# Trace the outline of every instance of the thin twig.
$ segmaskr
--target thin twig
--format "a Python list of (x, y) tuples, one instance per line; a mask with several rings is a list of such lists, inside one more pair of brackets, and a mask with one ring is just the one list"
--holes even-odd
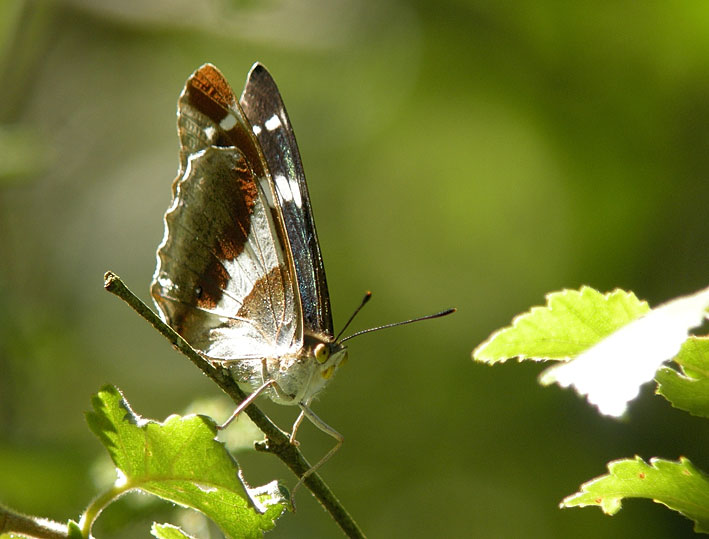
[(67, 526), (63, 524), (43, 518), (25, 515), (11, 510), (6, 507), (0, 506), (0, 535), (6, 534), (14, 534), (41, 539), (66, 539), (68, 536)]
[[(109, 271), (104, 276), (104, 288), (119, 297), (170, 341), (176, 348), (186, 356), (238, 404), (247, 398), (227, 369), (213, 364), (193, 349), (184, 339), (165, 323), (135, 295), (129, 290), (117, 275)], [(267, 439), (255, 445), (257, 450), (274, 454), (300, 478), (311, 467), (295, 444), (290, 444), (289, 435), (273, 423), (254, 403), (243, 410), (264, 434)], [(365, 536), (349, 513), (316, 472), (304, 479), (304, 484), (329, 513), (347, 536), (353, 538), (364, 538)]]

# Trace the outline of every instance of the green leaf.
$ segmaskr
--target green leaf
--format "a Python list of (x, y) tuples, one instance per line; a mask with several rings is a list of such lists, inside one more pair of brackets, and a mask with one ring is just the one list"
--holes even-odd
[(709, 418), (709, 337), (691, 337), (683, 345), (680, 351), (674, 360), (681, 368), (681, 372), (669, 367), (663, 367), (656, 374), (655, 378), (658, 383), (657, 393), (666, 398), (674, 407), (688, 412), (692, 415)]
[(545, 359), (564, 360), (578, 355), (618, 329), (648, 312), (649, 308), (647, 303), (638, 299), (633, 293), (619, 290), (604, 294), (585, 286), (578, 290), (565, 290), (548, 294), (546, 307), (535, 307), (514, 319), (512, 325), (496, 332), (473, 351), (473, 358), (478, 361), (492, 364), (516, 357), (520, 360), (541, 360)]
[(158, 539), (194, 539), (193, 536), (188, 535), (178, 527), (170, 524), (161, 524), (153, 523), (151, 530), (151, 534)]
[(580, 395), (585, 395), (590, 403), (596, 405), (601, 413), (618, 417), (626, 411), (628, 403), (637, 396), (642, 385), (652, 380), (661, 366), (679, 353), (684, 342), (689, 338), (689, 330), (703, 323), (709, 303), (709, 287), (692, 294), (674, 299), (654, 308), (645, 315), (625, 325), (572, 360), (547, 368), (539, 377), (541, 383), (545, 385), (556, 383), (563, 387), (573, 386)]
[(78, 523), (72, 520), (69, 520), (67, 526), (67, 535), (68, 539), (83, 539), (83, 535), (80, 527)]
[[(223, 442), (228, 450), (233, 454), (246, 451), (255, 452), (254, 446), (255, 442), (263, 439), (263, 433), (250, 419), (247, 414), (240, 414), (234, 422), (226, 429), (219, 431), (219, 440)], [(234, 410), (234, 402), (225, 396), (218, 396), (195, 400), (186, 407), (183, 413), (190, 414), (199, 411), (216, 420), (218, 424), (222, 424), (230, 417)]]
[(144, 419), (133, 412), (119, 390), (107, 385), (92, 400), (94, 411), (87, 413), (87, 422), (106, 447), (118, 470), (118, 478), (113, 488), (120, 493), (134, 489), (139, 489), (180, 505), (198, 510), (213, 520), (227, 537), (260, 537), (263, 531), (273, 528), (274, 520), (284, 511), (285, 503), (281, 489), (275, 481), (262, 487), (251, 489), (242, 481), (237, 464), (222, 444), (214, 439), (217, 430), (214, 421), (207, 417), (195, 415), (182, 416), (172, 415), (162, 423)]
[(609, 474), (602, 476), (582, 485), (581, 491), (564, 499), (560, 507), (582, 507), (592, 505), (599, 506), (606, 514), (613, 515), (620, 510), (623, 498), (647, 498), (667, 506), (695, 522), (694, 531), (705, 533), (709, 532), (709, 477), (693, 466), (687, 458), (680, 458), (679, 462), (657, 459), (651, 459), (649, 464), (636, 455), (635, 459), (624, 459), (608, 463)]

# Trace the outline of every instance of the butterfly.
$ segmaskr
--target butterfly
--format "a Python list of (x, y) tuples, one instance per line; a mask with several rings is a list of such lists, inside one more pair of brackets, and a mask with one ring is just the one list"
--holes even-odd
[(311, 402), (348, 358), (344, 341), (362, 332), (338, 341), (335, 335), (325, 273), (300, 154), (283, 101), (274, 80), (263, 65), (256, 63), (251, 69), (239, 100), (222, 74), (214, 65), (204, 64), (189, 77), (178, 101), (179, 171), (172, 185), (172, 202), (164, 216), (165, 234), (157, 252), (157, 264), (150, 292), (164, 321), (207, 358), (227, 366), (237, 382), (254, 398), (262, 393), (279, 404), (297, 406), (300, 410), (289, 439), (294, 443), (297, 429), (305, 418), (336, 440), (336, 444), (301, 480), (322, 465), (341, 445), (344, 437), (312, 412)]

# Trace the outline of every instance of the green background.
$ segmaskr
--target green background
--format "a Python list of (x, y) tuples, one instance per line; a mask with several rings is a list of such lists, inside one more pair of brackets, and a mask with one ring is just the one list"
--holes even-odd
[[(102, 289), (103, 271), (112, 269), (145, 300), (178, 160), (174, 104), (187, 76), (206, 60), (219, 66), (239, 94), (248, 69), (256, 59), (266, 64), (280, 86), (300, 145), (327, 269), (336, 326), (340, 328), (367, 289), (375, 293), (353, 330), (456, 307), (454, 316), (362, 337), (350, 343), (350, 359), (313, 409), (346, 437), (342, 450), (321, 470), (323, 476), (370, 537), (679, 537), (691, 535), (692, 523), (648, 501), (631, 501), (612, 519), (594, 508), (560, 511), (556, 504), (584, 481), (605, 472), (605, 462), (621, 457), (686, 457), (709, 471), (707, 423), (672, 409), (648, 387), (623, 422), (602, 418), (571, 392), (537, 385), (538, 365), (482, 366), (470, 361), (471, 350), (515, 315), (543, 302), (545, 292), (588, 284), (604, 291), (622, 286), (654, 304), (706, 286), (709, 155), (709, 5), (704, 1), (674, 3), (525, 1), (511, 2), (318, 0), (309, 2), (82, 0), (56, 2), (0, 0), (0, 487), (0, 501), (19, 510), (59, 519), (76, 518), (94, 494), (102, 449), (83, 421), (92, 394), (107, 381), (121, 388), (138, 413), (160, 419), (219, 391), (140, 318)], [(147, 537), (148, 524), (121, 527), (124, 516), (138, 510), (146, 519), (170, 519), (170, 507), (137, 495), (110, 508), (100, 519), (99, 537)], [(284, 516), (269, 537), (338, 537), (339, 531), (308, 493), (299, 492), (297, 514)], [(289, 472), (272, 457), (247, 452), (239, 456), (253, 485), (279, 477), (293, 485)], [(317, 461), (333, 441), (307, 424), (298, 434), (306, 456)], [(264, 402), (263, 407), (287, 429), (296, 411)]]

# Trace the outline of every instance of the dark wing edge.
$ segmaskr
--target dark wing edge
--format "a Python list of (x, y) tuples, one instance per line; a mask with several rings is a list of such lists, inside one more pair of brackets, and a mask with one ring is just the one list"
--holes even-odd
[(271, 75), (262, 64), (256, 63), (249, 72), (240, 103), (243, 110), (254, 129), (274, 181), (274, 189), (278, 197), (294, 263), (302, 307), (305, 333), (334, 340), (334, 332), (328, 287), (303, 167), (294, 133), (280, 93)]

